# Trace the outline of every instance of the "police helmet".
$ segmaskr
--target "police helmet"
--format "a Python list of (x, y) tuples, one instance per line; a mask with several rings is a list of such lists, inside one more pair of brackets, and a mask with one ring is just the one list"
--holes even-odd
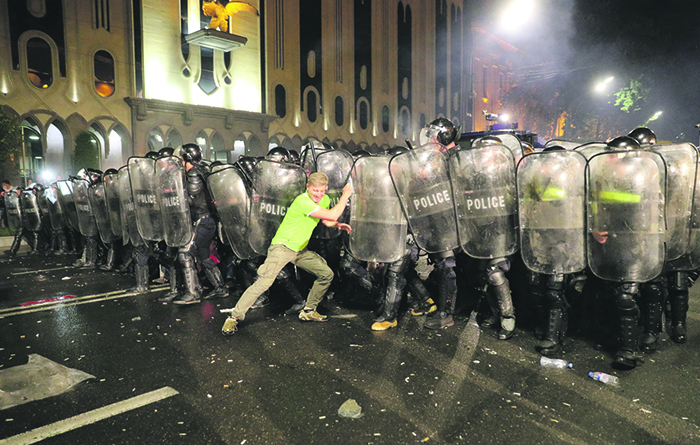
[(171, 156), (174, 154), (174, 149), (171, 147), (163, 147), (165, 148), (161, 148), (158, 152), (158, 156), (160, 157), (164, 157)]
[(287, 149), (278, 146), (270, 149), (265, 157), (268, 160), (279, 162), (288, 163), (292, 160)]
[(606, 143), (608, 147), (613, 150), (631, 150), (640, 149), (640, 145), (637, 139), (635, 139), (629, 136), (619, 136)]
[(300, 162), (300, 156), (299, 152), (293, 149), (288, 149), (288, 151), (290, 158), (290, 162), (298, 165)]
[(475, 139), (472, 145), (472, 148), (479, 148), (491, 145), (502, 144), (502, 140), (496, 136), (490, 135)]
[(114, 175), (118, 174), (118, 172), (117, 170), (113, 168), (108, 168), (110, 169), (105, 170), (103, 174), (103, 178), (108, 175)]
[(101, 170), (90, 168), (88, 168), (87, 171), (88, 179), (91, 185), (93, 185), (97, 184), (101, 182), (103, 173)]
[(195, 164), (200, 162), (202, 159), (201, 148), (197, 144), (191, 143), (187, 143), (182, 146), (181, 155), (184, 161), (187, 163)]
[(367, 157), (372, 156), (370, 155), (372, 154), (367, 151), (362, 149), (358, 149), (352, 154), (354, 158)]
[(148, 158), (155, 160), (159, 157), (159, 153), (155, 151), (150, 151), (143, 157)]
[(401, 146), (397, 146), (386, 150), (386, 154), (392, 157), (400, 154), (408, 152), (409, 150), (408, 148)]
[(567, 150), (563, 147), (559, 145), (551, 145), (544, 148), (543, 148), (542, 152), (557, 151), (563, 151)]
[(251, 174), (254, 168), (258, 161), (256, 158), (248, 156), (240, 156), (236, 162), (236, 164), (240, 169), (249, 174)]
[(455, 126), (451, 120), (441, 117), (433, 121), (421, 130), (419, 141), (421, 145), (425, 145), (431, 142), (437, 142), (445, 146), (447, 146), (456, 141), (460, 133), (460, 128)]
[(638, 141), (639, 145), (652, 144), (656, 144), (656, 136), (654, 132), (650, 129), (646, 127), (638, 127), (631, 131), (628, 136)]

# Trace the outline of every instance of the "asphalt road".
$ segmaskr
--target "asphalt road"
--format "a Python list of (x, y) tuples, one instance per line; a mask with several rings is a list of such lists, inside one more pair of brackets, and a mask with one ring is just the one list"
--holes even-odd
[[(251, 311), (235, 336), (223, 337), (220, 332), (225, 316), (218, 311), (234, 305), (233, 297), (181, 308), (155, 301), (161, 290), (138, 296), (123, 291), (135, 284), (133, 276), (70, 267), (73, 257), (20, 256), (0, 263), (0, 445), (34, 443), (39, 439), (44, 444), (406, 444), (418, 443), (471, 444), (685, 444), (700, 443), (700, 383), (698, 290), (692, 288), (688, 343), (678, 346), (664, 334), (659, 350), (633, 371), (616, 373), (610, 365), (611, 354), (594, 349), (591, 335), (568, 337), (564, 357), (574, 369), (541, 368), (532, 333), (520, 326), (513, 340), (497, 341), (493, 331), (479, 328), (471, 314), (459, 313), (452, 328), (435, 332), (422, 328), (422, 318), (401, 312), (398, 328), (383, 332), (371, 332), (372, 311), (330, 299), (320, 311), (332, 315), (327, 323), (305, 323), (284, 312), (285, 300), (273, 294), (277, 304)], [(588, 371), (604, 371), (619, 376), (619, 388), (590, 380)], [(338, 410), (350, 398), (361, 406), (361, 418), (340, 417)], [(38, 367), (37, 360), (54, 364)]]

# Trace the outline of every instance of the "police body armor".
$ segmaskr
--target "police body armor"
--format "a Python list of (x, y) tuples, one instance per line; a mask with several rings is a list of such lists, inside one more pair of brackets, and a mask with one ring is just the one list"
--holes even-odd
[(111, 218), (108, 206), (108, 200), (104, 182), (100, 181), (100, 183), (90, 186), (88, 190), (90, 202), (101, 240), (106, 244), (109, 244), (119, 239), (121, 235), (117, 236), (113, 231), (111, 227)]
[(249, 239), (249, 229), (252, 201), (248, 178), (238, 167), (230, 166), (216, 171), (207, 177), (207, 184), (222, 225), (225, 237), (224, 241), (231, 247), (236, 257), (246, 260), (254, 258), (259, 256), (251, 246)]
[(665, 194), (666, 172), (664, 162), (660, 155), (651, 151), (634, 150), (598, 153), (589, 159), (586, 178), (587, 196), (587, 252), (589, 268), (597, 276), (606, 280), (618, 282), (645, 282), (657, 277), (663, 270), (665, 254)]
[(8, 225), (11, 230), (15, 231), (24, 226), (23, 225), (20, 203), (20, 199), (16, 189), (9, 190), (11, 191), (6, 191), (4, 195), (5, 199), (5, 206)]
[(89, 184), (87, 180), (83, 179), (73, 179), (73, 193), (78, 219), (78, 225), (80, 233), (86, 237), (94, 237), (98, 236), (98, 228), (89, 198)]
[(128, 160), (129, 174), (137, 225), (140, 235), (146, 240), (155, 241), (159, 241), (163, 240), (163, 220), (161, 216), (161, 210), (156, 196), (157, 190), (154, 167), (155, 161), (149, 157), (133, 157)]
[(417, 245), (428, 253), (435, 253), (449, 251), (459, 247), (452, 186), (450, 182), (448, 164), (444, 146), (434, 143), (394, 156), (390, 161), (389, 169), (394, 186), (402, 206), (410, 230)]
[(37, 196), (32, 189), (22, 190), (19, 199), (20, 201), (22, 225), (27, 231), (35, 232), (39, 230), (41, 226), (41, 214)]
[(60, 230), (66, 227), (65, 214), (58, 196), (58, 187), (55, 183), (44, 190), (45, 201), (48, 208), (48, 214), (52, 229), (56, 230)]
[(118, 178), (118, 173), (112, 173), (103, 175), (103, 181), (110, 224), (110, 228), (114, 236), (118, 239), (123, 236), (121, 209), (118, 187), (119, 183)]
[(179, 247), (186, 245), (192, 239), (192, 226), (187, 192), (185, 184), (185, 168), (181, 158), (174, 156), (165, 156), (155, 160), (155, 178), (157, 202), (161, 210), (160, 214), (162, 219), (163, 238), (168, 246)]
[(392, 263), (402, 258), (405, 248), (407, 232), (407, 222), (403, 214), (400, 201), (394, 189), (389, 170), (390, 157), (386, 156), (366, 156), (356, 159), (351, 172), (351, 178), (354, 190), (351, 200), (351, 209), (350, 224), (353, 229), (349, 236), (349, 249), (353, 256), (362, 261)]
[[(342, 195), (343, 188), (348, 181), (354, 160), (351, 154), (344, 150), (340, 149), (323, 151), (317, 154), (315, 165), (315, 171), (326, 174), (328, 178), (328, 189), (326, 193), (329, 196), (331, 208), (336, 205)], [(314, 237), (325, 239), (333, 239), (338, 237), (342, 232), (335, 228), (330, 228), (320, 223), (314, 231)], [(344, 223), (348, 223), (350, 216), (350, 210), (347, 206), (342, 215), (338, 218), (338, 222)]]
[(132, 196), (131, 185), (128, 166), (123, 166), (118, 171), (118, 184), (117, 188), (119, 196), (120, 204), (122, 235), (123, 244), (126, 245), (129, 241), (134, 246), (140, 246), (145, 243), (139, 232), (137, 225), (136, 215)]
[(584, 270), (586, 266), (585, 231), (585, 175), (586, 158), (577, 152), (560, 150), (535, 153), (524, 156), (518, 166), (516, 176), (518, 195), (518, 205), (521, 255), (526, 266), (532, 271), (547, 275), (575, 273)]
[(71, 229), (79, 232), (80, 231), (77, 213), (73, 193), (73, 183), (69, 180), (56, 181), (57, 189), (57, 193), (64, 215), (68, 215), (65, 219), (66, 225)]
[(271, 242), (289, 207), (297, 196), (305, 191), (306, 181), (306, 175), (303, 169), (297, 165), (266, 160), (261, 160), (255, 166), (251, 174), (252, 188), (252, 204), (248, 226), (248, 239), (251, 247), (258, 255), (266, 255)]
[(464, 252), (475, 258), (486, 259), (505, 257), (517, 252), (518, 248), (517, 206), (515, 180), (515, 161), (511, 150), (502, 144), (494, 143), (489, 145), (458, 151), (450, 158), (450, 175), (454, 191), (457, 214), (459, 239)]

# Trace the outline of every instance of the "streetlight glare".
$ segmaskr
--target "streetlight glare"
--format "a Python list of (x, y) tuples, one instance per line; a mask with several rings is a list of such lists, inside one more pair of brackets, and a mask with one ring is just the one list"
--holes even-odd
[(533, 15), (534, 7), (534, 0), (515, 0), (504, 10), (501, 19), (501, 25), (504, 30), (513, 30), (528, 22), (529, 18)]
[(614, 77), (610, 76), (603, 81), (598, 83), (595, 87), (595, 91), (598, 92), (604, 92), (607, 87), (614, 79)]

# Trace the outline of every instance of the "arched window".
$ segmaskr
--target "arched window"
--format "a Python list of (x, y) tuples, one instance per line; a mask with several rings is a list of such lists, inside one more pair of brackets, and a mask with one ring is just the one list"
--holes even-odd
[(171, 147), (172, 148), (177, 148), (182, 146), (182, 138), (180, 134), (177, 129), (173, 128), (168, 132), (167, 139), (167, 146)]
[(163, 135), (160, 129), (156, 127), (151, 130), (148, 136), (147, 147), (148, 145), (148, 151), (157, 151), (164, 147), (164, 140)]
[(384, 105), (382, 108), (381, 113), (382, 131), (386, 133), (389, 132), (390, 126), (390, 112), (388, 106)]
[(318, 113), (317, 96), (314, 90), (308, 91), (307, 96), (307, 117), (310, 123), (316, 122), (318, 116), (317, 115)]
[(94, 65), (95, 87), (98, 94), (103, 97), (109, 97), (113, 95), (115, 90), (115, 79), (114, 60), (110, 53), (101, 49), (94, 54)]
[(279, 118), (284, 118), (286, 115), (286, 92), (285, 88), (281, 85), (277, 85), (275, 88), (275, 112)]
[(34, 37), (27, 40), (27, 59), (28, 77), (31, 83), (38, 88), (46, 89), (51, 86), (53, 82), (52, 59), (51, 49), (47, 42), (40, 38)]
[(239, 134), (234, 141), (234, 151), (233, 149), (234, 156), (233, 156), (236, 160), (240, 156), (247, 155), (246, 148), (246, 143), (244, 134)]
[(344, 102), (342, 97), (340, 96), (336, 96), (335, 103), (335, 121), (337, 126), (343, 126), (344, 122)]
[(369, 118), (369, 109), (366, 101), (360, 101), (359, 108), (359, 122), (361, 130), (366, 130), (368, 126)]
[(410, 133), (411, 129), (410, 115), (409, 111), (405, 108), (401, 110), (400, 121), (401, 130), (404, 135), (408, 135)]

